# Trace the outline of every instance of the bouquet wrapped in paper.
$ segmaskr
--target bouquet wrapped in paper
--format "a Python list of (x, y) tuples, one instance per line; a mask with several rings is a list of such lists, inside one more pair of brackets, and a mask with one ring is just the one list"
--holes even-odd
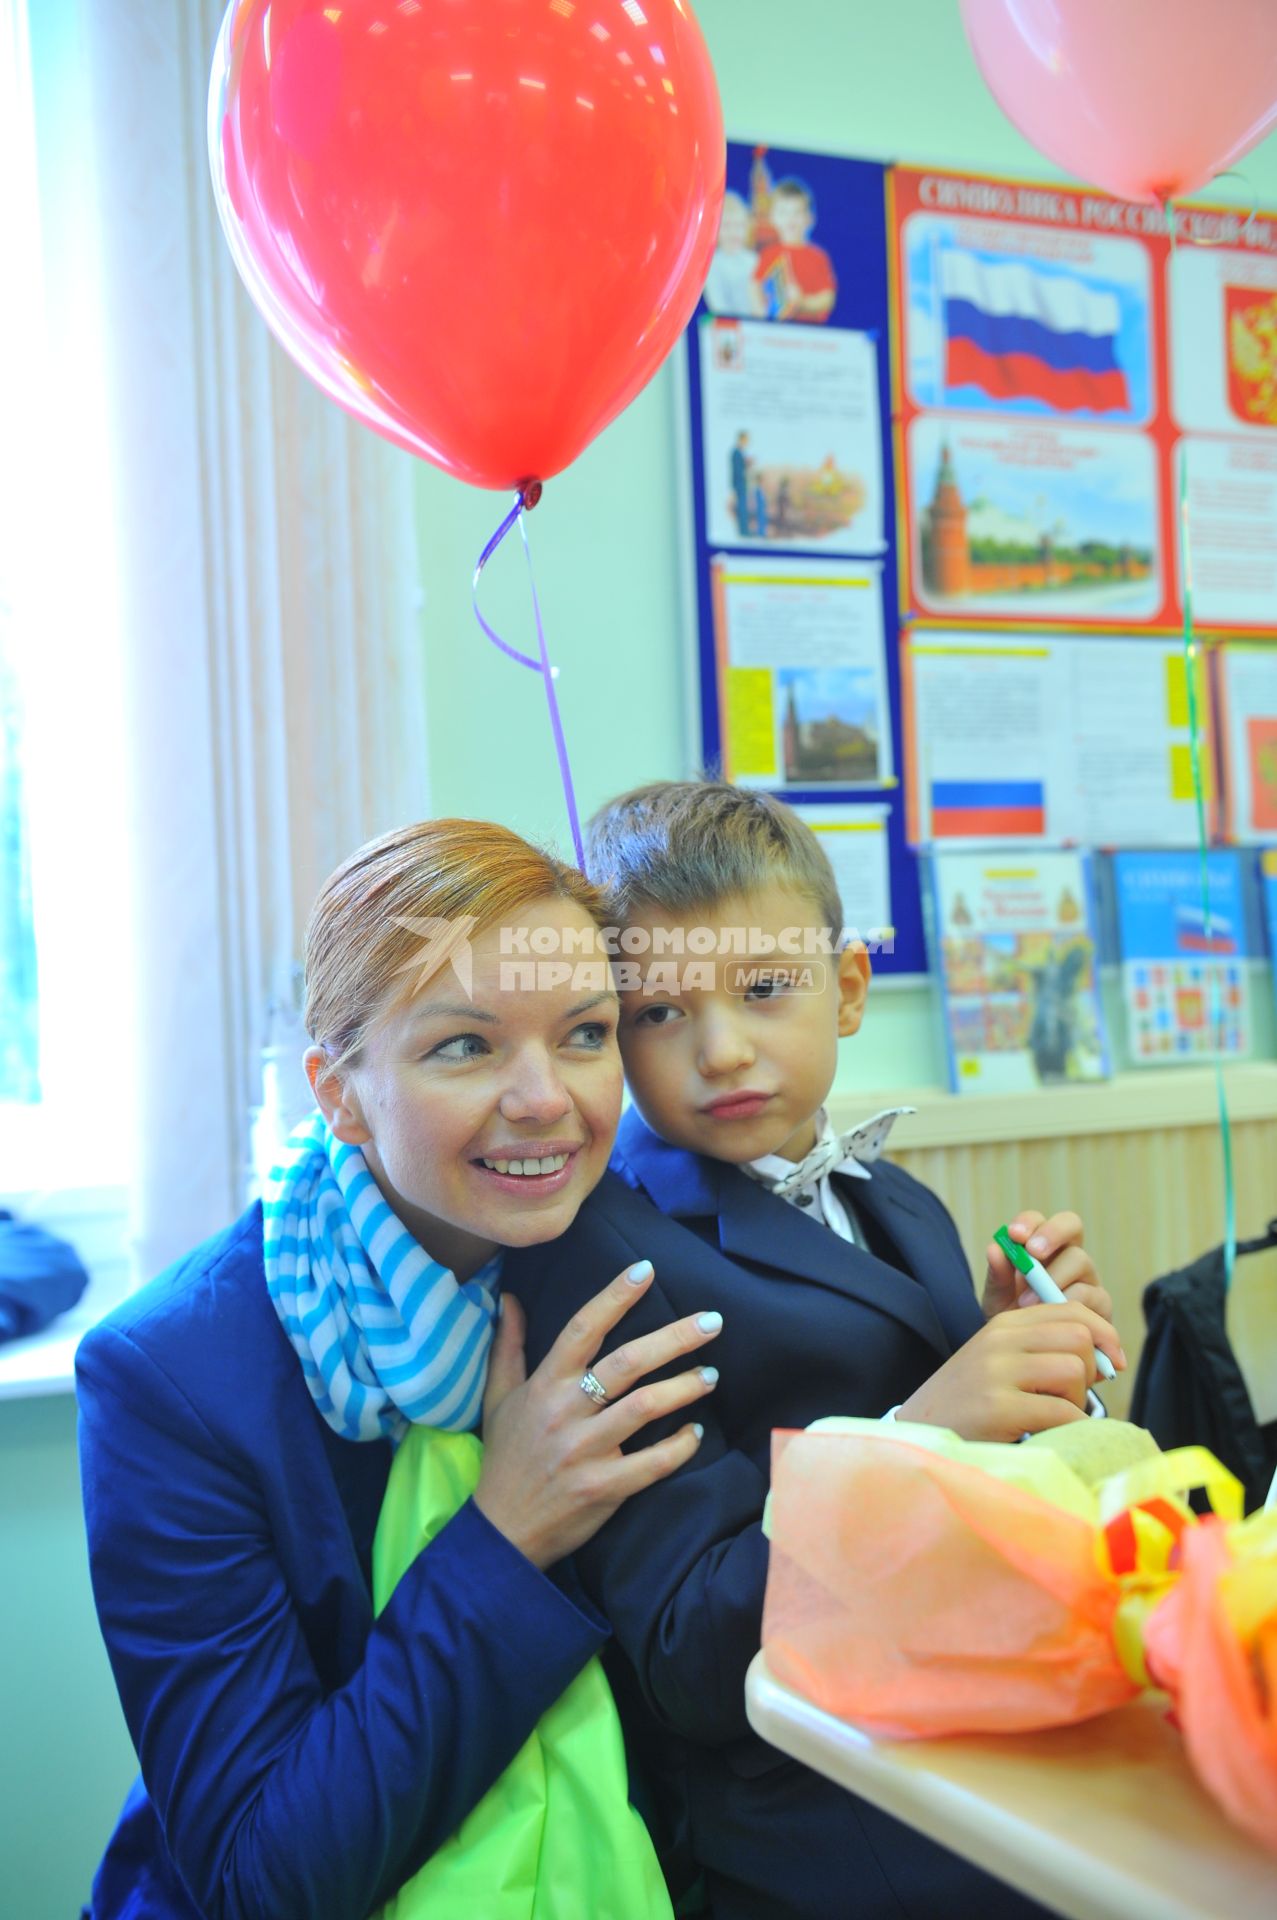
[(774, 1437), (770, 1513), (771, 1555), (763, 1637), (771, 1672), (815, 1703), (881, 1736), (928, 1737), (961, 1732), (1014, 1732), (1073, 1723), (1123, 1704), (1145, 1685), (1138, 1626), (1150, 1600), (1165, 1591), (1179, 1534), (1194, 1521), (1182, 1488), (1209, 1476), (1226, 1508), (1230, 1476), (1208, 1455), (1161, 1455), (1147, 1434), (1118, 1422), (1080, 1422), (1059, 1432), (1086, 1434), (1087, 1461), (1048, 1446), (969, 1443), (941, 1428), (833, 1419)]
[(1147, 1621), (1144, 1638), (1147, 1663), (1154, 1683), (1170, 1691), (1193, 1770), (1234, 1822), (1271, 1851), (1277, 1852), (1277, 1510), (1269, 1510), (1230, 1527), (1208, 1519), (1184, 1536), (1179, 1579)]
[[(766, 1523), (772, 1543), (762, 1640), (772, 1675), (817, 1705), (878, 1736), (897, 1738), (1019, 1732), (1077, 1723), (1124, 1704), (1149, 1684), (1169, 1690), (1192, 1765), (1230, 1819), (1277, 1851), (1277, 1511), (1241, 1521), (1242, 1489), (1232, 1474), (1201, 1447), (1161, 1454), (1149, 1435), (1118, 1421), (1077, 1423), (1014, 1446), (968, 1443), (944, 1429), (841, 1419), (774, 1436), (772, 1490)], [(1200, 1487), (1214, 1512), (1200, 1520), (1185, 1496)]]

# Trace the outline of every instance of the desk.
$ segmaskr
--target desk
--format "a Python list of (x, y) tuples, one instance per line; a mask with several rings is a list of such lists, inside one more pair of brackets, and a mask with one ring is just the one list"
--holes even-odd
[(1073, 1920), (1270, 1920), (1277, 1911), (1277, 1860), (1229, 1824), (1190, 1773), (1179, 1735), (1165, 1723), (1163, 1697), (1150, 1695), (1084, 1725), (1025, 1735), (955, 1737), (941, 1741), (879, 1742), (812, 1705), (771, 1678), (761, 1652), (748, 1670), (746, 1701), (749, 1721), (765, 1740)]

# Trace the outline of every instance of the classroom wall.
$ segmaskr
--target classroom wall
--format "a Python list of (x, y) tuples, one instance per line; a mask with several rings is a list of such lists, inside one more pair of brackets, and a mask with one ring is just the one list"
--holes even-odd
[[(83, 1552), (70, 1399), (0, 1403), (0, 1722), (10, 1735), (0, 1746), (0, 1857), (6, 1865), (2, 1905), (29, 1920), (67, 1920), (77, 1909), (133, 1766), (93, 1616)], [(680, 461), (676, 448), (674, 382), (668, 370), (548, 493), (529, 524), (582, 810), (626, 783), (684, 772), (695, 762), (694, 722), (685, 699), (686, 659), (678, 549)], [(694, 0), (719, 74), (729, 135), (793, 147), (1050, 177), (1052, 170), (1011, 130), (983, 89), (961, 33), (956, 0), (732, 0)], [(552, 748), (536, 681), (492, 650), (476, 629), (468, 600), (472, 564), (507, 505), (422, 467), (420, 479), (421, 584), (425, 601), (432, 789), (435, 809), (502, 819), (527, 832), (566, 838)], [(845, 1084), (921, 1086), (942, 1079), (925, 991), (898, 987), (880, 993), (844, 1070)], [(512, 548), (484, 596), (489, 617), (514, 639), (527, 630), (521, 556)], [(1243, 162), (1249, 183), (1218, 196), (1277, 207), (1277, 140)]]
[[(582, 815), (626, 785), (693, 771), (700, 750), (696, 709), (687, 692), (692, 638), (680, 564), (681, 413), (674, 367), (668, 365), (644, 393), (545, 493), (528, 526)], [(846, 155), (1051, 178), (1059, 175), (1007, 122), (977, 75), (953, 0), (794, 0), (780, 9), (763, 0), (694, 0), (718, 74), (729, 138)], [(432, 794), (436, 810), (500, 819), (531, 835), (550, 834), (570, 846), (541, 689), (533, 675), (502, 658), (476, 628), (469, 595), (473, 562), (506, 509), (505, 497), (476, 492), (423, 465), (418, 490), (426, 619)], [(861, 1035), (841, 1052), (839, 1088), (923, 1087), (945, 1083), (943, 1055), (929, 987), (892, 984), (874, 991)], [(484, 576), (484, 611), (502, 633), (530, 635), (522, 556), (511, 543)], [(1222, 182), (1213, 197), (1277, 207), (1277, 140), (1271, 138), (1241, 163), (1247, 179)]]

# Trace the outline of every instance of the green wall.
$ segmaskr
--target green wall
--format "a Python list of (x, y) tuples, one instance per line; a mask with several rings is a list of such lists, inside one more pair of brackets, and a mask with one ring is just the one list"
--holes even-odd
[[(625, 786), (693, 770), (700, 750), (695, 712), (687, 697), (691, 637), (685, 616), (679, 544), (682, 455), (677, 381), (668, 365), (628, 411), (546, 491), (528, 526), (582, 815)], [(1047, 178), (1057, 173), (1011, 127), (984, 88), (966, 44), (956, 0), (787, 0), (694, 0), (718, 73), (729, 137), (803, 149)], [(506, 508), (505, 496), (476, 492), (423, 465), (418, 485), (433, 804), (437, 811), (492, 818), (570, 846), (539, 681), (498, 654), (478, 632), (469, 601), (472, 564)], [(838, 1086), (877, 1089), (943, 1084), (945, 1069), (929, 988), (878, 985), (856, 1042), (843, 1049)], [(512, 543), (484, 575), (484, 611), (502, 634), (530, 636), (523, 559)], [(1214, 197), (1277, 206), (1277, 138), (1241, 162), (1246, 180), (1222, 182)]]
[(0, 1909), (22, 1920), (71, 1920), (87, 1895), (95, 1863), (136, 1767), (93, 1613), (81, 1516), (73, 1399), (67, 1395), (0, 1404), (0, 1728), (0, 1854), (4, 1878)]
[[(131, 1758), (93, 1618), (82, 1542), (70, 1398), (0, 1404), (0, 1727), (0, 1856), (6, 1873), (0, 1905), (27, 1920), (69, 1920), (87, 1889), (92, 1866), (131, 1774)], [(546, 495), (530, 524), (543, 606), (560, 675), (562, 706), (583, 809), (628, 783), (688, 770), (697, 751), (684, 694), (686, 666), (678, 553), (679, 483), (674, 382), (668, 370)], [(729, 134), (784, 146), (1048, 177), (1052, 170), (1012, 131), (984, 91), (962, 36), (955, 0), (695, 0), (719, 74)], [(530, 833), (566, 836), (539, 685), (481, 639), (469, 608), (473, 561), (504, 510), (503, 498), (473, 493), (423, 466), (419, 494), (433, 795), (437, 810), (500, 818)], [(843, 1073), (865, 1087), (926, 1085), (941, 1079), (925, 990), (879, 991)], [(522, 562), (512, 549), (485, 590), (485, 610), (512, 637), (527, 631)], [(1277, 206), (1277, 141), (1243, 162), (1248, 184), (1229, 183), (1231, 199)]]

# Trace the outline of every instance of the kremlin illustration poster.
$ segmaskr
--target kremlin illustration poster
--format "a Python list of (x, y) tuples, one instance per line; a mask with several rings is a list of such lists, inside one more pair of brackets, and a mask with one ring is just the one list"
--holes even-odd
[(1163, 211), (1084, 191), (896, 167), (890, 177), (901, 528), (901, 605), (907, 617), (991, 625), (1034, 623), (1171, 631), (1181, 624), (1177, 552), (1180, 488), (1184, 486), (1193, 549), (1195, 616), (1201, 624), (1247, 631), (1277, 629), (1277, 222), (1208, 209), (1179, 209), (1175, 253)]

